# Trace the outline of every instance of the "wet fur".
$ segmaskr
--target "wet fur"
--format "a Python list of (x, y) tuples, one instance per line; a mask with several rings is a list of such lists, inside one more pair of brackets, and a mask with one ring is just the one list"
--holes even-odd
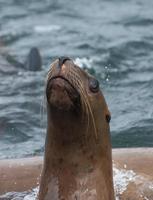
[[(66, 61), (60, 69), (58, 65), (58, 59), (51, 66), (48, 74), (46, 90), (47, 100), (48, 123), (46, 140), (44, 164), (40, 185), (39, 196), (39, 200), (51, 200), (49, 199), (58, 200), (85, 200), (89, 199), (94, 200), (114, 200), (114, 194), (112, 172), (112, 168), (111, 145), (110, 140), (109, 125), (106, 117), (109, 113), (105, 100), (100, 89), (95, 95), (90, 91), (88, 85), (89, 79), (93, 77), (74, 64), (71, 60)], [(60, 77), (60, 76), (70, 82), (70, 89), (75, 95), (75, 89), (79, 95), (80, 106), (77, 105), (64, 93), (66, 100), (65, 105), (73, 103), (75, 109), (64, 110), (66, 109), (63, 105), (63, 110), (52, 106), (52, 100), (50, 96), (52, 92), (49, 85), (53, 78)], [(61, 84), (64, 84), (62, 79)]]

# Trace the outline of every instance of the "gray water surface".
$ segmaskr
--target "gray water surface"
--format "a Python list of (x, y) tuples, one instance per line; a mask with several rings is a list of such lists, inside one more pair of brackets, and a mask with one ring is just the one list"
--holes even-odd
[(46, 121), (44, 93), (45, 78), (51, 61), (56, 57), (63, 55), (70, 56), (82, 65), (91, 69), (99, 80), (110, 110), (112, 114), (111, 129), (113, 147), (153, 147), (153, 1), (149, 0), (129, 0), (125, 1), (117, 0), (97, 0), (93, 1), (81, 0), (76, 1), (64, 0), (46, 0), (42, 1), (34, 0), (29, 1), (25, 0), (0, 0), (0, 31), (1, 51), (4, 50), (23, 63), (31, 47), (36, 46), (40, 49), (43, 59), (43, 70), (39, 72), (31, 72), (18, 69), (10, 72), (8, 68), (5, 73), (2, 69), (5, 61), (0, 56), (0, 145), (0, 158), (5, 158), (22, 157), (34, 155), (40, 155), (43, 151), (46, 129)]

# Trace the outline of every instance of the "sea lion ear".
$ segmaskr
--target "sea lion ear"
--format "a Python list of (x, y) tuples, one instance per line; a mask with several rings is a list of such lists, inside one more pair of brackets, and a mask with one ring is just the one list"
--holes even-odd
[(106, 117), (106, 121), (109, 123), (111, 120), (111, 114), (109, 110), (107, 110), (105, 117)]
[(107, 113), (106, 117), (106, 121), (109, 123), (111, 119), (111, 115), (108, 115)]

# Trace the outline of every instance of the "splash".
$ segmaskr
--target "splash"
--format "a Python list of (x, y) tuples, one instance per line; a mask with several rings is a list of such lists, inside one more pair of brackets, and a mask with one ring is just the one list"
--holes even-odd
[(37, 188), (32, 189), (32, 191), (27, 195), (22, 199), (24, 200), (36, 200), (37, 195), (39, 190), (39, 187), (35, 187)]
[(49, 33), (54, 31), (58, 31), (62, 28), (58, 25), (38, 25), (34, 27), (34, 31), (37, 33), (41, 34), (45, 33)]
[(113, 173), (114, 185), (116, 196), (116, 200), (120, 200), (119, 199), (118, 195), (121, 195), (125, 190), (126, 192), (127, 186), (128, 186), (130, 182), (134, 182), (136, 179), (136, 174), (135, 172), (131, 170), (121, 169), (120, 170), (118, 169), (114, 166), (113, 169)]
[(89, 58), (91, 59), (85, 57), (79, 58), (77, 57), (74, 62), (76, 62), (74, 63), (82, 68), (84, 67), (91, 68), (93, 64), (93, 59)]

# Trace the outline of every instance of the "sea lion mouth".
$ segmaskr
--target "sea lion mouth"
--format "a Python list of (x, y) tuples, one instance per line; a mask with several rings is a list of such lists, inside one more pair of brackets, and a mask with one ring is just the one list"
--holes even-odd
[(80, 106), (80, 95), (76, 88), (73, 85), (68, 79), (63, 76), (59, 75), (60, 76), (54, 76), (49, 79), (47, 84), (46, 91), (47, 100), (49, 104), (50, 105), (54, 107), (59, 110), (71, 110), (79, 106)]

